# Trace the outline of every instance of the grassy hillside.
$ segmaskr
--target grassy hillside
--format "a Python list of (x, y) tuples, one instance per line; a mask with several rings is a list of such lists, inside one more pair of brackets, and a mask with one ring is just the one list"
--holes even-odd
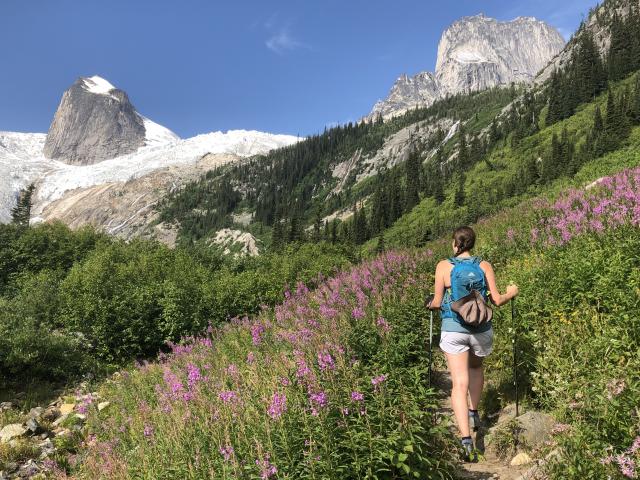
[[(435, 402), (426, 386), (425, 312), (421, 298), (431, 287), (431, 273), (438, 259), (448, 254), (448, 241), (444, 239), (417, 253), (389, 253), (340, 274), (309, 292), (302, 284), (284, 303), (251, 319), (239, 319), (196, 338), (187, 338), (156, 362), (123, 373), (106, 384), (101, 393), (113, 403), (108, 411), (93, 411), (86, 461), (77, 473), (78, 478), (201, 478), (213, 475), (222, 478), (401, 478), (452, 477), (453, 471), (449, 432), (435, 421)], [(490, 217), (475, 225), (480, 238), (477, 252), (494, 263), (502, 286), (513, 280), (521, 286), (515, 324), (505, 310), (496, 311), (496, 348), (487, 364), (490, 403), (483, 405), (488, 412), (511, 400), (511, 342), (515, 331), (521, 360), (518, 372), (529, 404), (552, 411), (559, 420), (547, 449), (559, 447), (560, 458), (549, 466), (551, 478), (621, 478), (625, 464), (636, 458), (639, 352), (640, 260), (635, 253), (640, 245), (640, 161), (624, 159), (637, 167), (622, 171), (587, 189), (553, 187), (547, 194)], [(579, 176), (584, 180), (595, 180), (587, 172), (594, 166), (586, 166)], [(619, 166), (610, 156), (602, 168), (615, 169)], [(58, 468), (70, 468), (62, 459)]]

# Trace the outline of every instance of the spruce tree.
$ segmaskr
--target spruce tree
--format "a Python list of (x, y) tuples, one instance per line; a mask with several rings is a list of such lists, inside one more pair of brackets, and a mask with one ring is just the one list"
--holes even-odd
[(322, 220), (321, 215), (319, 210), (320, 209), (316, 210), (316, 215), (313, 227), (313, 235), (312, 239), (314, 243), (316, 243), (320, 242), (321, 238)]
[(629, 103), (631, 104), (630, 111), (630, 116), (631, 120), (635, 125), (640, 124), (640, 73), (636, 78), (636, 82), (632, 101)]
[(405, 200), (404, 211), (409, 211), (419, 203), (420, 177), (421, 163), (419, 154), (415, 148), (413, 148), (406, 162), (405, 169), (406, 177), (405, 182), (406, 180)]
[(461, 125), (458, 132), (458, 159), (457, 161), (458, 169), (462, 170), (466, 170), (469, 166), (469, 154), (467, 144), (465, 128)]
[(481, 141), (477, 135), (474, 135), (471, 141), (469, 157), (470, 157), (470, 165), (474, 165), (479, 162), (483, 154)]
[(465, 197), (465, 193), (464, 189), (465, 179), (464, 173), (460, 172), (458, 175), (458, 180), (456, 189), (454, 197), (454, 203), (456, 207), (460, 207), (464, 205)]
[(445, 195), (443, 187), (443, 182), (442, 175), (439, 168), (434, 169), (434, 174), (432, 182), (433, 182), (433, 197), (438, 205), (444, 202), (445, 198)]
[(609, 89), (608, 93), (605, 116), (603, 133), (600, 137), (601, 149), (603, 153), (609, 152), (613, 150), (618, 146), (620, 139), (620, 134), (623, 127), (621, 116), (616, 104), (613, 92)]
[(35, 188), (34, 184), (30, 184), (24, 189), (20, 191), (17, 201), (11, 212), (13, 224), (23, 227), (28, 227), (31, 215), (32, 203), (32, 198)]
[(353, 217), (354, 227), (354, 242), (359, 245), (365, 242), (368, 238), (368, 229), (366, 213), (363, 207), (359, 209), (354, 205), (354, 213)]
[(560, 82), (560, 73), (553, 71), (549, 82), (548, 93), (549, 98), (548, 109), (545, 121), (546, 125), (552, 125), (561, 119), (561, 112), (563, 108), (562, 94)]
[(272, 232), (272, 237), (271, 244), (273, 250), (278, 251), (283, 247), (284, 243), (284, 227), (282, 222), (278, 217), (274, 222)]

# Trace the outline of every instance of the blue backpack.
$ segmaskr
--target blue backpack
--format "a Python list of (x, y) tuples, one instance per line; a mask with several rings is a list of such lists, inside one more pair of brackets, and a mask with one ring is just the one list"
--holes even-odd
[(472, 257), (460, 258), (452, 257), (447, 260), (454, 265), (451, 274), (451, 297), (452, 301), (456, 301), (469, 294), (473, 290), (480, 292), (485, 300), (487, 300), (487, 289), (484, 271), (480, 267), (481, 259), (478, 257)]

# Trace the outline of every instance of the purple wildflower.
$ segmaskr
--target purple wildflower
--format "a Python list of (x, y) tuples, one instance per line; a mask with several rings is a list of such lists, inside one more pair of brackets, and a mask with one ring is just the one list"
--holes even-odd
[(364, 400), (364, 396), (361, 392), (355, 391), (354, 391), (351, 393), (351, 397), (352, 401), (357, 402), (361, 402)]
[(270, 463), (269, 459), (269, 455), (267, 455), (261, 459), (257, 459), (255, 462), (258, 467), (259, 467), (260, 471), (260, 479), (267, 480), (272, 477), (276, 475), (277, 471), (276, 467)]
[(187, 381), (189, 389), (193, 389), (196, 384), (203, 379), (199, 368), (195, 365), (191, 363), (187, 363)]
[(335, 363), (333, 358), (330, 353), (326, 352), (327, 351), (322, 351), (317, 354), (318, 364), (321, 370), (331, 370), (335, 369)]
[(379, 327), (383, 334), (384, 334), (388, 333), (391, 329), (392, 328), (389, 324), (383, 317), (379, 317), (376, 322), (376, 325)]
[(234, 450), (232, 446), (230, 445), (226, 445), (224, 446), (219, 448), (219, 450), (225, 461), (229, 462), (232, 458), (234, 455)]
[(152, 425), (146, 424), (144, 428), (144, 429), (143, 433), (146, 438), (152, 437), (154, 433), (154, 429)]
[(286, 403), (286, 395), (275, 392), (272, 397), (271, 402), (267, 410), (269, 416), (274, 419), (278, 419), (285, 412), (287, 408)]
[(235, 391), (229, 390), (226, 390), (219, 392), (218, 396), (221, 401), (225, 403), (229, 403), (238, 399), (237, 393)]
[(387, 380), (387, 374), (383, 374), (378, 376), (371, 379), (371, 382), (374, 387), (374, 391), (378, 391), (380, 387), (381, 384)]

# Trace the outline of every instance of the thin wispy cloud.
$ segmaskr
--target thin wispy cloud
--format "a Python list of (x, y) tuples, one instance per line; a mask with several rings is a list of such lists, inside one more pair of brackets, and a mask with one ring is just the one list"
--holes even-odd
[(286, 28), (283, 28), (268, 39), (265, 43), (270, 50), (280, 55), (302, 48), (310, 48), (306, 44), (294, 38)]
[(273, 52), (279, 55), (283, 55), (290, 52), (301, 49), (310, 49), (309, 45), (294, 37), (291, 32), (290, 23), (283, 24), (279, 21), (277, 13), (275, 14), (265, 21), (263, 25), (269, 34), (269, 36), (265, 42), (266, 47)]

